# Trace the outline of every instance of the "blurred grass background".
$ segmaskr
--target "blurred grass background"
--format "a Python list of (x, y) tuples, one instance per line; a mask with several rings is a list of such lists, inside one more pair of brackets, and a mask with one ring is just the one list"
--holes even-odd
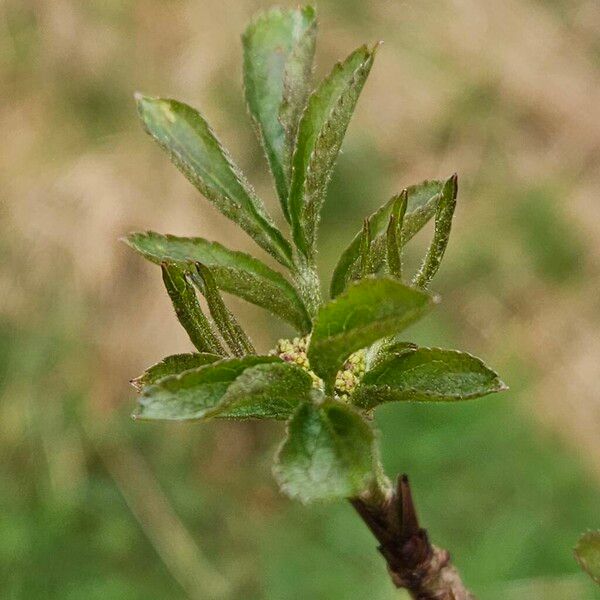
[[(11, 599), (179, 598), (288, 599), (389, 599), (403, 596), (392, 589), (369, 534), (345, 504), (304, 508), (280, 497), (270, 476), (270, 461), (282, 431), (281, 425), (220, 423), (188, 426), (135, 424), (128, 419), (135, 400), (126, 382), (162, 356), (191, 348), (171, 311), (158, 271), (116, 241), (133, 228), (201, 235), (261, 254), (202, 199), (139, 128), (132, 100), (134, 90), (183, 99), (202, 110), (274, 212), (277, 204), (242, 101), (240, 34), (252, 13), (271, 4), (256, 0), (1, 0), (0, 5), (0, 131), (0, 190), (0, 597)], [(444, 298), (435, 314), (411, 333), (422, 344), (455, 346), (486, 358), (512, 387), (509, 393), (458, 406), (387, 406), (378, 414), (385, 463), (390, 473), (410, 473), (421, 515), (435, 542), (450, 548), (469, 585), (484, 599), (590, 599), (600, 597), (574, 563), (571, 550), (581, 530), (600, 525), (600, 405), (596, 383), (600, 361), (600, 202), (600, 4), (594, 0), (377, 0), (372, 2), (321, 0), (317, 78), (362, 41), (385, 40), (350, 128), (324, 213), (320, 261), (325, 273), (368, 213), (405, 185), (459, 171), (460, 193), (453, 238), (434, 287)], [(265, 316), (257, 309), (232, 301), (263, 351), (288, 330), (266, 330)], [(427, 244), (427, 234), (415, 241), (415, 252)]]

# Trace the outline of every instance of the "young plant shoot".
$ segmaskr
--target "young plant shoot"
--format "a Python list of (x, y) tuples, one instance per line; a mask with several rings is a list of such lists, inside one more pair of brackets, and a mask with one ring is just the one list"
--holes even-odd
[[(473, 355), (455, 350), (418, 346), (404, 337), (404, 330), (434, 308), (438, 299), (428, 291), (446, 250), (458, 193), (457, 175), (407, 186), (369, 217), (340, 257), (334, 270), (328, 299), (323, 298), (315, 261), (320, 215), (332, 172), (354, 110), (374, 62), (379, 45), (362, 45), (337, 64), (316, 87), (312, 81), (317, 26), (315, 10), (309, 6), (295, 10), (272, 10), (253, 19), (243, 35), (244, 88), (247, 106), (274, 180), (274, 186), (290, 232), (281, 232), (254, 190), (201, 114), (190, 106), (175, 100), (136, 95), (139, 116), (146, 130), (196, 188), (281, 265), (278, 271), (253, 256), (199, 237), (186, 238), (152, 232), (132, 233), (125, 242), (159, 267), (177, 317), (197, 352), (168, 356), (132, 381), (140, 395), (135, 417), (144, 420), (276, 419), (288, 423), (274, 462), (273, 474), (283, 493), (304, 503), (348, 499), (376, 537), (395, 586), (407, 588), (414, 598), (471, 599), (447, 553), (431, 544), (418, 522), (406, 475), (392, 485), (380, 463), (372, 416), (377, 407), (388, 402), (460, 402), (507, 389), (496, 373)], [(280, 340), (272, 351), (258, 355), (248, 335), (221, 298), (223, 291), (262, 307), (297, 330), (297, 338)], [(433, 238), (416, 274), (408, 274), (402, 260), (405, 246), (433, 218)]]

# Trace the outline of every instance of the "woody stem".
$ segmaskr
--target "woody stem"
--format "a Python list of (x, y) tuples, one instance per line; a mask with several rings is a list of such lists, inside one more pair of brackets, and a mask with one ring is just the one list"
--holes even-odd
[(426, 530), (420, 527), (407, 475), (401, 475), (394, 489), (370, 489), (360, 496), (350, 499), (353, 506), (379, 543), (378, 549), (385, 559), (391, 579), (396, 587), (406, 589), (414, 600), (475, 600), (475, 596), (465, 587), (456, 568), (451, 564), (449, 552), (430, 544)]

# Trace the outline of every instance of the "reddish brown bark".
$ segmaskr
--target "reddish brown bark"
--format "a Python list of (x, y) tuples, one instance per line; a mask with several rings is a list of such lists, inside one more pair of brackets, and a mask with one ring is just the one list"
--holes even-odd
[(407, 476), (403, 475), (399, 479), (395, 490), (386, 496), (375, 498), (369, 494), (351, 499), (351, 503), (380, 544), (378, 549), (386, 560), (390, 577), (397, 588), (405, 588), (415, 600), (476, 600), (464, 585), (458, 572), (450, 561), (450, 556), (448, 552), (431, 544), (426, 531), (419, 524)]

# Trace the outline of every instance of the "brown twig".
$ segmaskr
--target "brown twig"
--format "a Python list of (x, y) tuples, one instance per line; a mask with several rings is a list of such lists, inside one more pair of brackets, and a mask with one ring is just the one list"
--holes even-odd
[(407, 475), (401, 475), (395, 489), (383, 497), (369, 493), (350, 500), (353, 506), (380, 544), (378, 549), (386, 560), (391, 579), (396, 587), (408, 590), (414, 600), (475, 600), (475, 598), (465, 587), (458, 572), (451, 563), (449, 553), (445, 550), (438, 548), (430, 543), (426, 530), (420, 527)]

